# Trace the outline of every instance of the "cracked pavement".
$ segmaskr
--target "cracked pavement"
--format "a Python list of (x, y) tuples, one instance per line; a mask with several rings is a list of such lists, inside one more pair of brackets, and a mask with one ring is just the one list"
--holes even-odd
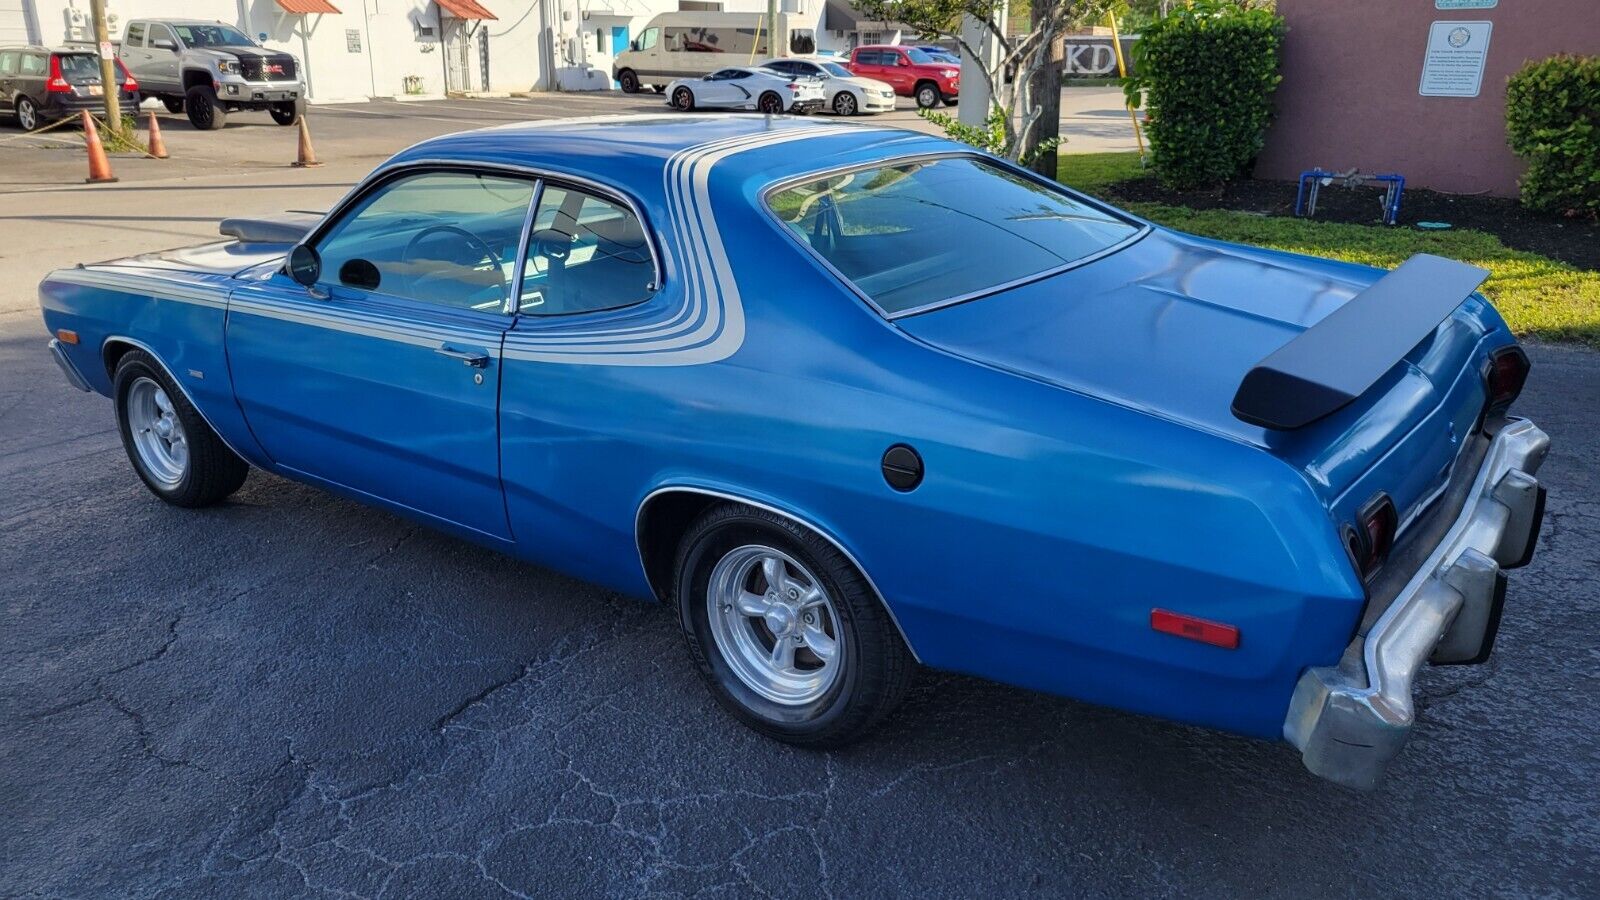
[[(1295, 896), (1594, 896), (1600, 888), (1600, 631), (1600, 353), (1532, 346), (1535, 369), (1519, 411), (1536, 419), (1556, 443), (1541, 476), (1552, 492), (1537, 559), (1514, 576), (1496, 654), (1486, 666), (1425, 670), (1418, 730), (1378, 794), (1354, 794), (1311, 777), (1291, 749), (953, 676), (925, 672), (905, 705), (861, 745), (825, 755), (771, 743), (731, 721), (697, 679), (669, 610), (598, 589), (278, 478), (255, 472), (231, 503), (206, 511), (179, 511), (155, 500), (128, 468), (106, 399), (70, 390), (49, 360), (30, 287), (51, 264), (128, 253), (126, 232), (59, 243), (75, 226), (36, 222), (0, 259), (0, 293), (0, 752), (0, 897), (474, 897)], [(288, 201), (249, 195), (250, 212), (335, 198), (373, 159), (339, 169), (337, 143), (330, 164)], [(201, 180), (161, 197), (187, 208), (220, 208), (235, 198)], [(153, 247), (193, 242), (207, 223), (152, 224), (136, 240)], [(73, 192), (52, 208), (145, 203), (154, 195)]]

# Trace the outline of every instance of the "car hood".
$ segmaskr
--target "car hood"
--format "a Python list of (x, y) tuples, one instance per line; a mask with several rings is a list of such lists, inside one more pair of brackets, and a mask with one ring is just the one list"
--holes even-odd
[(140, 270), (155, 273), (190, 275), (240, 277), (262, 268), (276, 269), (292, 245), (285, 243), (249, 243), (233, 240), (225, 240), (189, 247), (153, 252), (84, 266), (91, 269)]
[(880, 80), (859, 76), (844, 77), (840, 76), (832, 76), (832, 80), (842, 82), (858, 88), (869, 89), (892, 92), (892, 86)]
[(236, 46), (205, 48), (192, 48), (189, 52), (197, 57), (216, 60), (257, 59), (267, 59), (289, 55), (280, 51), (269, 50), (265, 48), (245, 46)]
[(1260, 360), (1321, 319), (1384, 273), (1380, 270), (1209, 241), (1154, 229), (1131, 245), (1091, 263), (1033, 283), (975, 300), (897, 320), (906, 332), (927, 343), (971, 359), (1049, 383), (1258, 444), (1266, 442), (1262, 428), (1234, 419), (1230, 404), (1244, 374)]

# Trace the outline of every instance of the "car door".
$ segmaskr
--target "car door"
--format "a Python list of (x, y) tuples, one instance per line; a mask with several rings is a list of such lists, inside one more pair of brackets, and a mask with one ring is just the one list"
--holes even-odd
[(147, 78), (165, 92), (182, 94), (180, 72), (181, 50), (175, 33), (166, 25), (159, 23), (151, 23), (147, 35), (147, 51), (143, 61), (149, 76), (135, 74), (142, 81)]
[(884, 63), (883, 70), (887, 75), (890, 82), (898, 93), (910, 94), (914, 87), (915, 77), (912, 73), (910, 60), (903, 51), (894, 49), (879, 51)]
[[(737, 69), (724, 69), (710, 75), (696, 90), (696, 100), (707, 105), (726, 106), (741, 106), (750, 102), (750, 91), (740, 83), (748, 78), (748, 73)], [(701, 101), (702, 93), (706, 99)]]
[(148, 52), (144, 45), (147, 28), (145, 22), (131, 22), (127, 27), (124, 37), (117, 50), (117, 57), (122, 60), (123, 66), (139, 80), (147, 69)]
[(511, 323), (509, 295), (536, 186), (532, 179), (459, 167), (407, 170), (365, 190), (308, 240), (322, 258), (317, 284), (308, 290), (281, 272), (233, 292), (225, 340), (238, 404), (259, 444), (276, 463), (296, 472), (494, 539), (511, 539), (500, 483), (497, 416), (502, 337)]

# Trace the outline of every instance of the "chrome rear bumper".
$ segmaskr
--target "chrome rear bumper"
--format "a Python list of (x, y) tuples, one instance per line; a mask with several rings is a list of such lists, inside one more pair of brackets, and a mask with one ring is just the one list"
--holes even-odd
[(1309, 771), (1348, 787), (1371, 791), (1405, 743), (1414, 720), (1413, 679), (1424, 662), (1448, 663), (1481, 662), (1492, 646), (1506, 587), (1503, 569), (1523, 565), (1530, 559), (1543, 513), (1544, 490), (1533, 476), (1547, 453), (1549, 437), (1527, 419), (1508, 421), (1494, 437), (1458, 518), (1369, 632), (1352, 643), (1337, 666), (1307, 669), (1296, 685), (1284, 727), (1285, 738), (1300, 750)]

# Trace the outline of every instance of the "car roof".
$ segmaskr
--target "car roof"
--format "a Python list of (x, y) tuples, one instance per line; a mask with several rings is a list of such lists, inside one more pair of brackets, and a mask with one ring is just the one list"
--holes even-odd
[(215, 19), (181, 18), (173, 17), (154, 17), (130, 20), (134, 22), (187, 25), (224, 25), (227, 24)]
[(31, 52), (48, 52), (53, 54), (72, 53), (94, 53), (95, 49), (91, 44), (76, 45), (50, 46), (38, 45), (0, 45), (0, 52), (26, 51)]
[[(717, 173), (734, 172), (733, 178), (757, 180), (765, 184), (834, 167), (902, 155), (951, 151), (972, 152), (970, 147), (941, 138), (888, 126), (831, 122), (795, 117), (692, 113), (661, 113), (515, 123), (442, 136), (421, 142), (397, 154), (383, 168), (427, 162), (516, 166), (587, 179), (619, 188), (648, 203), (664, 198), (664, 173), (673, 157), (768, 136), (774, 144), (734, 155), (737, 165), (717, 166)], [(797, 154), (784, 137), (808, 140), (806, 152)]]

